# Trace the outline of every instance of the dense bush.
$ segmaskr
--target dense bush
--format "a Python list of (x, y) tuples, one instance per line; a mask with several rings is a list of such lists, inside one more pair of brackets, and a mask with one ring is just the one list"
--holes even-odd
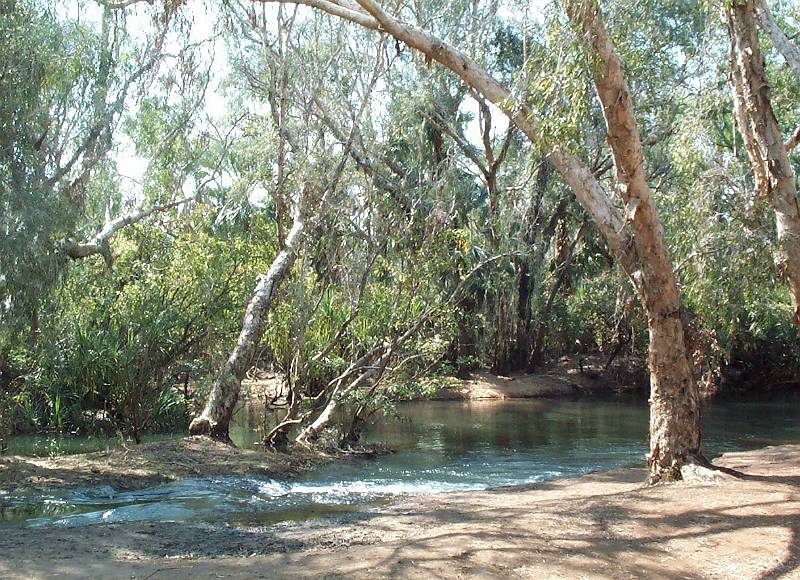
[(148, 429), (182, 431), (193, 408), (176, 385), (206, 375), (236, 332), (242, 306), (260, 265), (242, 240), (219, 238), (209, 234), (198, 220), (196, 228), (182, 227), (173, 232), (155, 227), (132, 228), (116, 243), (120, 254), (109, 271), (101, 260), (73, 266), (40, 314), (41, 328), (35, 347), (13, 352), (14, 358), (29, 357), (32, 372), (15, 380), (22, 421), (30, 428), (68, 430), (120, 429), (138, 439)]

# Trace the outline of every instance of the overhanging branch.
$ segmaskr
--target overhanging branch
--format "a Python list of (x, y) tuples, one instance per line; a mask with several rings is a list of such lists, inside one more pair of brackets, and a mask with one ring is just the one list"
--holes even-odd
[(74, 260), (81, 259), (98, 254), (102, 255), (107, 265), (111, 267), (113, 260), (110, 247), (110, 239), (122, 228), (139, 222), (155, 213), (159, 213), (196, 199), (195, 195), (183, 199), (146, 208), (142, 208), (123, 214), (112, 220), (107, 222), (97, 234), (85, 242), (81, 243), (68, 239), (63, 242), (63, 250), (66, 255)]
[(629, 235), (624, 232), (625, 222), (621, 212), (613, 203), (590, 169), (575, 155), (558, 144), (543, 143), (540, 137), (540, 127), (533, 111), (523, 103), (514, 98), (510, 91), (490, 75), (477, 63), (466, 54), (424, 30), (391, 16), (377, 3), (372, 0), (359, 0), (357, 4), (349, 0), (254, 0), (260, 2), (272, 2), (307, 5), (370, 29), (385, 32), (423, 54), (428, 62), (437, 61), (456, 74), (469, 86), (499, 108), (528, 138), (531, 142), (543, 148), (557, 169), (605, 237), (612, 251), (618, 258), (628, 272), (633, 272), (635, 257), (631, 251)]

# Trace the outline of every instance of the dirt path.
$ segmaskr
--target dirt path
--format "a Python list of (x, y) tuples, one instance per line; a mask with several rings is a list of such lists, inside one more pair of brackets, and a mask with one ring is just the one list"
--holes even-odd
[(800, 445), (724, 455), (718, 463), (748, 472), (753, 477), (743, 480), (726, 479), (704, 485), (682, 483), (643, 489), (643, 470), (623, 470), (546, 483), (527, 488), (402, 498), (386, 508), (339, 519), (256, 528), (177, 524), (98, 525), (77, 529), (19, 529), (0, 535), (0, 576), (12, 578), (65, 577), (140, 578), (256, 577), (437, 578), (781, 578), (800, 577)]

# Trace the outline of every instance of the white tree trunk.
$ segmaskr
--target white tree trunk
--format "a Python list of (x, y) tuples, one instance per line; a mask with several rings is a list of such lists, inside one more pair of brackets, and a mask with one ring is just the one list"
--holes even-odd
[(63, 250), (66, 255), (74, 260), (80, 259), (99, 254), (103, 256), (108, 266), (112, 265), (113, 259), (110, 247), (110, 241), (117, 231), (129, 225), (134, 224), (155, 213), (164, 211), (196, 199), (194, 195), (187, 198), (146, 208), (142, 208), (123, 214), (112, 220), (107, 221), (99, 232), (86, 242), (80, 243), (70, 240), (65, 240), (62, 244)]
[(800, 50), (786, 35), (780, 28), (775, 21), (768, 6), (767, 0), (756, 0), (755, 8), (758, 20), (761, 27), (769, 36), (775, 46), (784, 58), (790, 68), (793, 72), (798, 82), (800, 82)]
[(800, 205), (797, 194), (796, 178), (772, 106), (755, 24), (755, 7), (752, 0), (734, 0), (725, 12), (731, 42), (730, 47), (731, 82), (738, 125), (743, 135), (755, 180), (757, 192), (769, 200), (775, 213), (777, 237), (776, 263), (782, 276), (787, 280), (792, 300), (794, 322), (800, 325)]
[(304, 223), (302, 212), (298, 209), (293, 225), (286, 238), (284, 248), (278, 253), (267, 272), (259, 280), (246, 310), (240, 334), (235, 347), (213, 383), (203, 412), (191, 422), (190, 431), (193, 435), (204, 434), (220, 440), (229, 441), (229, 424), (240, 393), (241, 382), (250, 366), (258, 344), (263, 334), (267, 311), (273, 301), (276, 290), (291, 268), (297, 256), (304, 230)]
[[(339, 382), (332, 392), (328, 402), (312, 423), (302, 429), (296, 438), (296, 442), (303, 445), (310, 445), (329, 424), (339, 406), (340, 397), (345, 395), (363, 386), (368, 380), (376, 377), (379, 373), (379, 368), (369, 368), (363, 372), (354, 380), (345, 387), (342, 387), (343, 383)], [(388, 358), (382, 357), (381, 362), (385, 358), (388, 363)], [(380, 368), (380, 363), (375, 366)]]
[[(296, 442), (305, 445), (311, 444), (328, 425), (338, 407), (341, 397), (355, 390), (360, 388), (370, 380), (378, 380), (383, 373), (397, 345), (401, 344), (417, 330), (428, 311), (408, 330), (391, 342), (387, 342), (372, 348), (349, 366), (346, 370), (327, 385), (326, 389), (333, 387), (331, 393), (325, 406), (312, 423), (302, 429), (296, 438)], [(346, 381), (355, 373), (359, 373), (357, 377), (346, 385)], [(378, 357), (377, 361), (373, 360)]]
[[(531, 110), (522, 103), (518, 103), (509, 90), (493, 78), (467, 55), (421, 29), (403, 22), (387, 14), (378, 4), (371, 0), (359, 0), (358, 4), (349, 0), (264, 0), (269, 1), (307, 5), (374, 30), (384, 31), (425, 55), (428, 59), (437, 61), (456, 74), (470, 86), (499, 108), (533, 143), (539, 143), (539, 126)], [(547, 152), (555, 167), (571, 187), (579, 202), (590, 214), (595, 224), (603, 234), (616, 257), (625, 265), (631, 266), (633, 257), (629, 247), (630, 241), (623, 232), (624, 220), (588, 167), (577, 157), (566, 149), (551, 144)]]

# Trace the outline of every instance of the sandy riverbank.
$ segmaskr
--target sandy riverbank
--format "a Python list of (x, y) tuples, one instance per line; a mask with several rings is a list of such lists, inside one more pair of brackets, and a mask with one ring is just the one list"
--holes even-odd
[(399, 498), (386, 507), (345, 517), (261, 527), (234, 528), (199, 524), (113, 524), (74, 529), (18, 529), (0, 536), (0, 576), (14, 578), (51, 577), (159, 578), (236, 577), (280, 577), (555, 578), (783, 578), (800, 576), (800, 448), (799, 444), (725, 455), (716, 462), (751, 474), (747, 479), (722, 478), (711, 485), (682, 483), (643, 488), (644, 471), (633, 469), (593, 474), (579, 478), (547, 482), (532, 487)]
[(118, 490), (137, 489), (186, 477), (230, 475), (282, 478), (298, 474), (328, 459), (320, 454), (298, 448), (291, 454), (241, 449), (217, 442), (205, 437), (185, 437), (177, 439), (116, 448), (106, 451), (46, 458), (15, 456), (0, 457), (0, 489), (8, 490), (27, 489), (35, 490), (94, 485), (109, 485)]
[(481, 400), (567, 397), (617, 393), (646, 393), (648, 376), (642, 361), (632, 358), (618, 360), (609, 369), (605, 371), (605, 358), (598, 356), (566, 356), (543, 367), (537, 373), (516, 373), (509, 376), (498, 376), (484, 370), (474, 372), (469, 379), (454, 379), (446, 386), (428, 398), (435, 400)]

